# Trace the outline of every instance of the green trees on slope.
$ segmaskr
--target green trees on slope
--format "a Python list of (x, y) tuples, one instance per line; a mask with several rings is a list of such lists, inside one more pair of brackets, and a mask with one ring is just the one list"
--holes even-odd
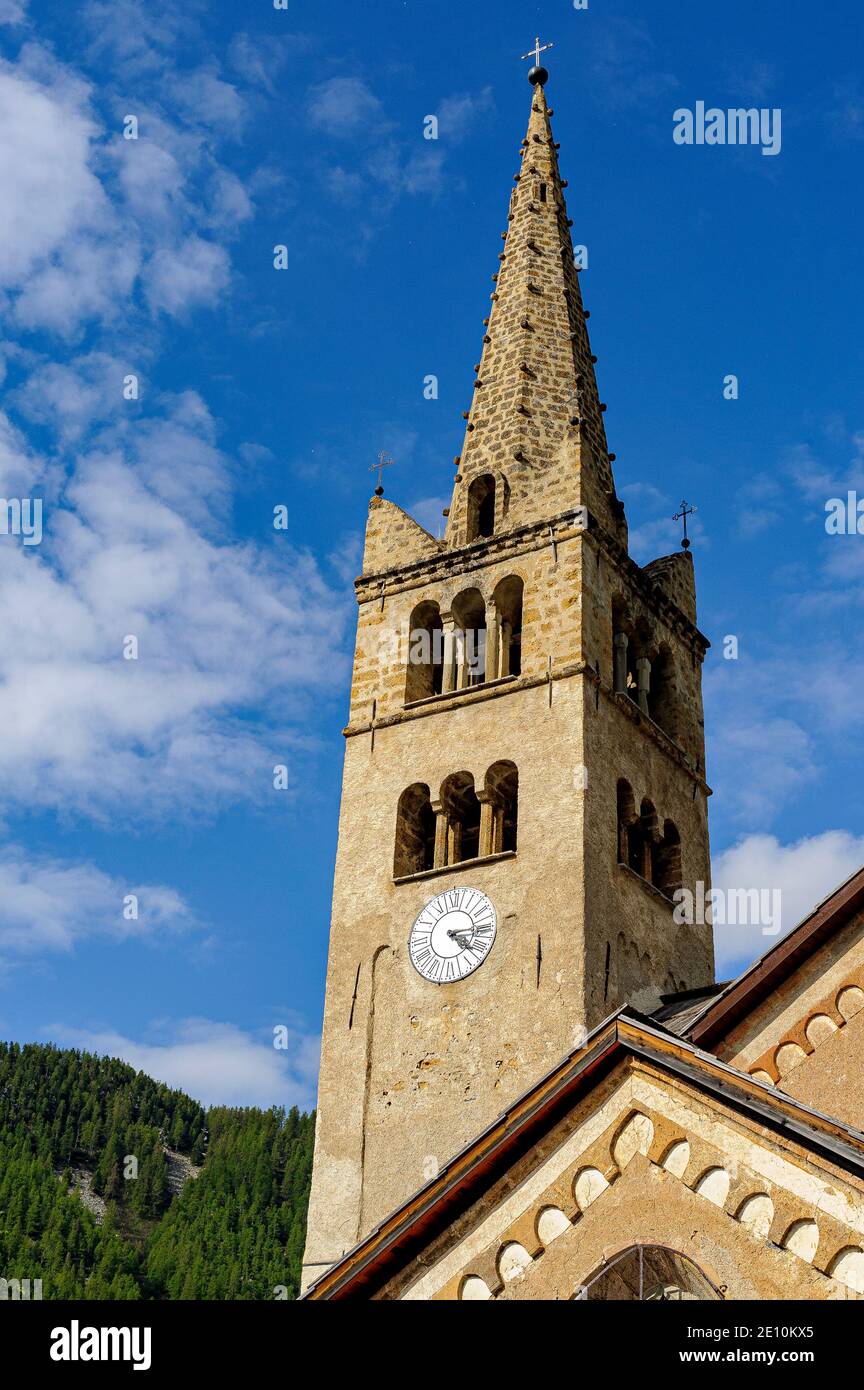
[[(49, 1046), (0, 1044), (0, 1278), (42, 1279), (44, 1298), (267, 1299), (296, 1296), (304, 1238), (315, 1118), (293, 1110), (215, 1109), (206, 1114), (196, 1102), (115, 1060)], [(176, 1149), (204, 1169), (172, 1200), (165, 1149)], [(101, 1224), (69, 1187), (73, 1167), (91, 1173), (92, 1191), (108, 1204)]]
[(296, 1297), (303, 1244), (314, 1131), (312, 1118), (292, 1109), (286, 1117), (281, 1111), (215, 1109), (209, 1112), (210, 1143), (203, 1173), (188, 1185), (154, 1232), (148, 1248), (147, 1275), (174, 1299), (260, 1300), (283, 1296)]

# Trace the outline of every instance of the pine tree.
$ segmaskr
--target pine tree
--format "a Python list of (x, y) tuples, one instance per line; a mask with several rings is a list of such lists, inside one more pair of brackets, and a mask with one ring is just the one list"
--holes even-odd
[[(38, 1045), (0, 1044), (0, 1264), (6, 1278), (43, 1278), (43, 1295), (49, 1299), (116, 1298), (271, 1299), (278, 1283), (297, 1293), (311, 1165), (315, 1117), (296, 1111), (215, 1108), (206, 1115), (194, 1101), (115, 1060)], [(168, 1190), (164, 1144), (188, 1154), (204, 1169), (173, 1201)], [(72, 1177), (72, 1167), (89, 1170), (93, 1189), (109, 1202), (101, 1224), (83, 1204)], [(138, 1157), (138, 1179), (123, 1177), (128, 1154)]]

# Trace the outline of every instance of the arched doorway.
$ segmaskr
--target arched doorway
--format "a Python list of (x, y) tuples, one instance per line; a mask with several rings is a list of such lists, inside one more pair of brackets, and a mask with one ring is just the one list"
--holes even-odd
[(723, 1299), (723, 1293), (690, 1258), (668, 1247), (656, 1245), (634, 1245), (621, 1251), (603, 1264), (574, 1294), (574, 1300), (633, 1301), (714, 1301)]

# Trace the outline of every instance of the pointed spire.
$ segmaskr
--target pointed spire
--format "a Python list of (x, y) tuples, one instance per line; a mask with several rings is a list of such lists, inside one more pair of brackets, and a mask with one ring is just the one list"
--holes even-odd
[(604, 426), (566, 204), (544, 84), (549, 74), (536, 66), (531, 70), (532, 105), (501, 252), (467, 426), (448, 529), (448, 544), (460, 545), (467, 539), (468, 511), (467, 492), (473, 479), (491, 472), (509, 488), (507, 529), (584, 504), (613, 535), (626, 536), (623, 509), (616, 499)]

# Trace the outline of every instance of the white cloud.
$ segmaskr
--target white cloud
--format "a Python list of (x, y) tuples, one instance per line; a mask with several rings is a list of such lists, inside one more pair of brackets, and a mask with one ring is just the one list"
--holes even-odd
[[(29, 373), (19, 388), (8, 393), (8, 401), (27, 421), (46, 426), (54, 432), (61, 447), (75, 444), (94, 424), (130, 409), (122, 394), (124, 378), (131, 368), (106, 352), (94, 351), (64, 363), (55, 361), (42, 363)], [(19, 432), (20, 447), (25, 447)]]
[(220, 77), (213, 67), (201, 67), (190, 73), (183, 71), (167, 83), (171, 98), (184, 113), (187, 119), (209, 131), (214, 127), (236, 139), (241, 133), (247, 116), (246, 103), (233, 85)]
[(455, 144), (465, 139), (479, 118), (489, 114), (495, 106), (492, 88), (488, 86), (478, 92), (455, 94), (442, 100), (437, 110), (439, 122), (439, 138)]
[(444, 151), (433, 146), (428, 146), (411, 154), (404, 164), (396, 169), (396, 186), (409, 194), (415, 195), (424, 193), (437, 194), (443, 186), (443, 176), (445, 157)]
[(308, 1109), (315, 1104), (315, 1089), (320, 1039), (289, 1025), (287, 1049), (274, 1048), (271, 1035), (255, 1036), (231, 1024), (199, 1019), (189, 1019), (159, 1026), (153, 1041), (135, 1041), (115, 1032), (76, 1030), (59, 1024), (46, 1030), (51, 1038), (63, 1044), (116, 1057), (172, 1087), (180, 1088), (206, 1105), (256, 1106), (295, 1105)]
[(119, 182), (129, 210), (138, 219), (169, 224), (176, 217), (184, 202), (185, 177), (179, 158), (166, 144), (164, 130), (151, 131), (145, 119), (145, 137), (136, 142), (126, 142), (134, 145), (133, 151), (123, 150), (123, 158), (117, 157), (117, 171)]
[(80, 7), (82, 19), (91, 36), (91, 55), (117, 76), (141, 91), (145, 83), (169, 80), (173, 74), (173, 58), (184, 41), (201, 46), (202, 37), (195, 6), (179, 6), (172, 0), (151, 0), (143, 7), (138, 0), (84, 0)]
[(29, 496), (31, 487), (40, 472), (41, 464), (39, 459), (34, 457), (25, 438), (4, 412), (0, 411), (0, 491), (5, 498)]
[(317, 130), (339, 139), (350, 138), (355, 152), (354, 163), (348, 167), (330, 157), (320, 166), (319, 175), (329, 194), (340, 204), (362, 202), (367, 222), (356, 225), (350, 254), (360, 260), (377, 227), (391, 215), (395, 200), (405, 195), (438, 197), (445, 185), (444, 175), (447, 151), (465, 139), (476, 122), (494, 109), (492, 90), (488, 87), (475, 94), (455, 94), (445, 98), (428, 112), (438, 117), (438, 140), (425, 140), (420, 116), (407, 139), (396, 134), (395, 123), (387, 118), (383, 105), (367, 83), (358, 77), (336, 77), (312, 88), (309, 105), (309, 122)]
[[(712, 885), (722, 889), (780, 889), (782, 906), (782, 935), (792, 929), (824, 898), (864, 864), (864, 837), (856, 837), (847, 831), (832, 830), (785, 845), (771, 834), (748, 835), (715, 858), (712, 868)], [(718, 974), (722, 977), (763, 954), (777, 938), (763, 935), (760, 926), (718, 926), (714, 927)]]
[[(165, 401), (161, 414), (104, 427), (89, 449), (78, 449), (76, 470), (58, 501), (45, 508), (43, 545), (26, 550), (10, 537), (0, 548), (0, 604), (5, 615), (0, 657), (0, 802), (71, 809), (98, 817), (162, 814), (173, 808), (206, 813), (235, 799), (258, 800), (271, 793), (273, 764), (291, 761), (300, 737), (292, 725), (314, 692), (336, 687), (346, 671), (342, 640), (350, 605), (329, 591), (312, 560), (273, 532), (271, 513), (261, 514), (261, 545), (233, 544), (221, 537), (221, 519), (230, 501), (229, 463), (216, 447), (213, 421), (194, 392)], [(129, 634), (138, 639), (138, 660), (123, 659), (123, 641)]]
[(150, 263), (146, 279), (146, 295), (151, 308), (177, 315), (194, 306), (212, 302), (227, 285), (229, 278), (229, 258), (224, 248), (191, 234), (183, 242), (173, 246), (160, 247), (155, 253)]
[[(242, 126), (243, 108), (234, 88), (207, 65), (191, 72), (178, 117), (177, 69), (169, 53), (186, 20), (119, 1), (85, 6), (97, 50), (136, 92), (140, 139), (128, 141), (96, 123), (87, 83), (38, 45), (26, 45), (16, 66), (0, 63), (0, 179), (8, 194), (0, 212), (0, 290), (18, 327), (49, 329), (68, 341), (92, 324), (92, 350), (55, 360), (6, 349), (8, 415), (0, 415), (0, 472), (8, 494), (42, 497), (44, 540), (26, 549), (12, 536), (0, 543), (0, 601), (4, 614), (4, 640), (0, 647), (0, 810), (34, 806), (122, 820), (177, 811), (214, 812), (234, 800), (272, 796), (273, 764), (291, 761), (304, 738), (297, 728), (311, 694), (335, 686), (346, 671), (341, 637), (351, 610), (324, 583), (313, 560), (272, 529), (272, 511), (264, 504), (258, 542), (231, 543), (232, 463), (219, 449), (216, 424), (196, 392), (151, 398), (147, 376), (156, 361), (162, 317), (216, 302), (229, 283), (230, 261), (224, 245), (205, 236), (208, 227), (231, 232), (252, 213), (244, 185), (214, 157), (208, 121), (235, 135)], [(127, 361), (114, 333), (100, 338), (98, 330), (120, 325), (134, 338), (136, 361)], [(41, 459), (23, 436), (21, 423), (40, 427)], [(123, 399), (123, 377), (139, 375), (140, 400)], [(122, 659), (127, 635), (139, 643), (138, 661)], [(124, 91), (114, 109), (128, 110)]]
[(799, 625), (793, 640), (780, 649), (766, 649), (758, 629), (739, 629), (740, 659), (726, 661), (719, 657), (720, 642), (703, 679), (707, 726), (711, 733), (708, 775), (715, 787), (715, 811), (744, 830), (767, 827), (822, 779), (833, 756), (855, 757), (860, 744), (860, 692), (864, 678), (864, 661), (855, 650), (841, 656), (825, 634), (826, 610), (819, 612), (820, 630), (816, 635)]
[(27, 329), (45, 329), (66, 338), (76, 335), (84, 321), (95, 318), (115, 321), (120, 318), (125, 300), (131, 294), (141, 267), (140, 248), (132, 236), (125, 242), (85, 236), (79, 233), (59, 251), (55, 262), (35, 270), (21, 290), (15, 304), (15, 318), (21, 327)]
[[(87, 322), (126, 323), (144, 311), (182, 315), (189, 309), (214, 303), (230, 283), (230, 259), (224, 245), (203, 235), (232, 236), (253, 211), (249, 194), (238, 177), (218, 162), (211, 147), (217, 135), (239, 136), (246, 110), (235, 88), (204, 67), (178, 74), (170, 64), (161, 72), (153, 97), (146, 82), (132, 110), (139, 120), (139, 139), (120, 139), (120, 118), (107, 130), (92, 115), (89, 85), (36, 44), (26, 45), (18, 64), (0, 63), (0, 184), (5, 189), (0, 222), (0, 291), (6, 290), (6, 310), (23, 329), (43, 329), (73, 339)], [(175, 113), (173, 122), (164, 114), (165, 85)]]
[[(12, 845), (0, 851), (0, 958), (50, 951), (68, 952), (84, 937), (109, 937), (120, 941), (132, 937), (149, 937), (194, 926), (194, 917), (181, 896), (168, 886), (131, 884), (109, 876), (90, 863), (72, 864), (49, 858), (28, 858), (21, 848)], [(138, 919), (124, 919), (124, 898), (133, 893), (138, 900)]]
[(383, 113), (380, 101), (363, 80), (356, 77), (334, 77), (314, 87), (309, 96), (309, 116), (312, 124), (332, 135), (341, 136), (352, 135), (364, 127), (369, 135), (381, 130)]
[[(273, 765), (294, 760), (306, 701), (344, 678), (343, 633), (351, 608), (327, 588), (313, 560), (272, 530), (272, 508), (264, 502), (258, 540), (234, 544), (230, 538), (233, 463), (219, 449), (216, 424), (195, 391), (153, 398), (146, 373), (155, 369), (163, 317), (215, 302), (230, 283), (229, 253), (206, 230), (233, 231), (253, 211), (244, 184), (215, 158), (209, 122), (234, 135), (242, 128), (243, 108), (234, 88), (206, 64), (192, 71), (182, 94), (171, 49), (187, 23), (157, 3), (144, 15), (123, 0), (105, 6), (97, 1), (84, 6), (96, 48), (125, 84), (113, 109), (128, 111), (126, 86), (134, 85), (140, 139), (127, 141), (94, 119), (88, 83), (37, 44), (25, 45), (16, 65), (0, 62), (0, 305), (20, 328), (49, 329), (67, 342), (92, 327), (90, 351), (53, 360), (16, 347), (4, 347), (7, 415), (0, 414), (0, 474), (7, 494), (42, 498), (44, 539), (39, 547), (23, 547), (15, 536), (0, 538), (0, 599), (5, 637), (0, 647), (0, 811), (34, 806), (122, 820), (179, 811), (214, 812), (233, 800), (271, 796)], [(139, 376), (141, 399), (125, 401), (122, 379), (131, 372)], [(116, 325), (135, 342), (135, 361), (124, 360)], [(122, 659), (127, 635), (139, 643), (138, 661)], [(38, 426), (41, 458), (20, 426)], [(106, 107), (116, 95), (109, 87), (99, 92)]]
[(18, 286), (33, 266), (76, 233), (104, 225), (108, 205), (102, 187), (88, 165), (95, 128), (88, 116), (74, 105), (60, 100), (56, 95), (4, 63), (0, 67), (0, 185), (4, 189), (0, 223), (0, 286)]
[(27, 8), (29, 0), (0, 0), (0, 24), (17, 25), (23, 23), (27, 17)]
[(266, 35), (253, 35), (243, 32), (235, 33), (228, 48), (229, 60), (235, 70), (249, 83), (262, 88), (271, 95), (275, 94), (277, 76), (284, 66), (288, 47), (297, 52), (308, 49), (312, 40), (297, 34), (286, 34), (280, 27), (279, 45), (274, 45)]

